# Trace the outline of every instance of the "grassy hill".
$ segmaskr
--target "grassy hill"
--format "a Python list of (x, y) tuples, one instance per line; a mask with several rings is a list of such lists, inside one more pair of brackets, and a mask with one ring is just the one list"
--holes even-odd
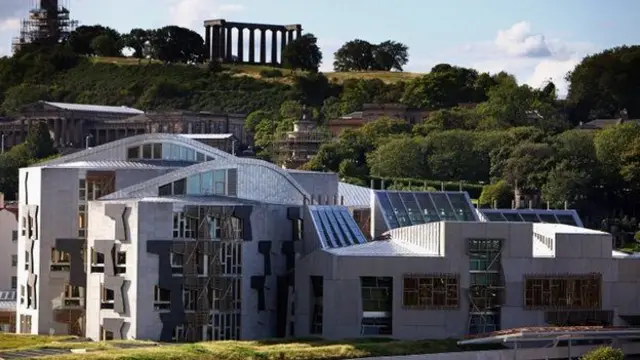
[[(235, 64), (223, 65), (224, 70), (236, 76), (247, 76), (259, 79), (288, 83), (287, 76), (302, 73), (298, 72), (274, 67), (259, 65)], [(423, 75), (423, 73), (399, 72), (373, 71), (367, 71), (365, 72), (324, 72), (324, 75), (333, 82), (340, 83), (348, 79), (379, 79), (387, 83), (392, 83), (400, 81), (407, 81)], [(91, 59), (95, 63), (104, 63), (120, 65), (136, 65), (149, 63), (149, 60), (141, 60), (130, 58), (112, 58), (96, 57)], [(283, 75), (283, 77), (267, 78), (263, 77), (261, 74), (269, 71), (279, 70)]]

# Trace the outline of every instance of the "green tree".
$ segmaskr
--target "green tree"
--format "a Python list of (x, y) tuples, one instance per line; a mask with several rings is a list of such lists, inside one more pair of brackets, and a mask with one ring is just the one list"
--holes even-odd
[(623, 351), (619, 349), (615, 349), (611, 347), (600, 347), (593, 350), (582, 356), (581, 360), (624, 360), (625, 356)]
[(423, 148), (419, 142), (414, 139), (405, 136), (392, 139), (380, 146), (366, 157), (372, 175), (383, 177), (424, 178), (428, 176), (428, 166)]
[(472, 131), (456, 130), (451, 131), (435, 132), (432, 133), (424, 139), (424, 143), (428, 156), (428, 163), (434, 180), (451, 181), (449, 180), (485, 181), (489, 180), (489, 155), (482, 156), (477, 150), (475, 146), (475, 137)]
[(153, 57), (166, 63), (173, 63), (177, 62), (188, 63), (202, 63), (205, 59), (205, 49), (204, 40), (199, 34), (192, 30), (186, 28), (175, 26), (166, 26), (150, 33), (150, 44)]
[(482, 89), (478, 89), (476, 85), (479, 76), (476, 70), (452, 66), (447, 64), (439, 64), (434, 67), (430, 73), (418, 78), (412, 80), (406, 85), (404, 93), (402, 97), (402, 102), (413, 107), (432, 110), (455, 107), (460, 104), (474, 102), (486, 96)]
[(476, 128), (478, 120), (478, 117), (475, 110), (461, 107), (455, 107), (450, 109), (440, 109), (429, 113), (427, 118), (421, 123), (413, 127), (414, 134), (426, 136), (435, 131), (455, 130), (456, 129), (472, 130)]
[(39, 121), (32, 124), (27, 135), (25, 142), (29, 158), (34, 159), (41, 159), (49, 157), (57, 153), (47, 124), (43, 121)]
[(21, 109), (26, 105), (40, 101), (44, 101), (51, 100), (52, 96), (51, 90), (49, 86), (24, 83), (8, 89), (4, 95), (4, 101), (2, 104), (2, 108), (10, 114), (18, 114)]
[(640, 46), (623, 46), (606, 50), (602, 52), (585, 57), (567, 77), (569, 84), (569, 91), (567, 97), (567, 102), (572, 110), (572, 120), (576, 124), (580, 121), (586, 121), (590, 116), (602, 118), (616, 117), (621, 109), (627, 109), (630, 117), (640, 117), (640, 94), (637, 90), (637, 85), (640, 81)]
[(322, 61), (322, 53), (317, 44), (317, 38), (312, 34), (306, 34), (289, 43), (284, 49), (282, 53), (283, 64), (286, 68), (306, 70), (308, 71), (317, 72)]
[(388, 40), (373, 47), (373, 70), (391, 71), (392, 70), (403, 71), (403, 66), (407, 64), (408, 60), (408, 46), (399, 42)]
[(511, 208), (511, 203), (514, 198), (513, 189), (505, 180), (501, 180), (495, 183), (483, 186), (480, 196), (478, 201), (481, 206), (486, 206), (493, 207), (495, 203), (497, 208)]
[(0, 155), (0, 192), (4, 193), (7, 200), (17, 200), (18, 188), (19, 169), (29, 165), (29, 158), (25, 143), (19, 145), (15, 146), (10, 150)]
[(627, 150), (629, 145), (640, 136), (640, 126), (634, 122), (629, 122), (618, 125), (609, 127), (598, 132), (595, 137), (595, 147), (597, 158), (602, 165), (602, 169), (609, 177), (615, 177), (619, 175), (623, 165), (623, 155)]
[(356, 39), (346, 43), (334, 53), (334, 70), (339, 72), (360, 71), (370, 70), (374, 62), (374, 57), (373, 53), (375, 45), (374, 45), (364, 40)]
[[(114, 29), (100, 25), (93, 25), (89, 26), (80, 26), (77, 28), (69, 35), (68, 44), (73, 51), (77, 54), (84, 55), (97, 55), (93, 46), (92, 47), (94, 39), (101, 36), (106, 36), (110, 38), (113, 44), (118, 44), (120, 41), (120, 34)], [(117, 54), (107, 56), (119, 56), (119, 51)]]
[(554, 151), (550, 145), (543, 143), (523, 143), (515, 147), (505, 164), (504, 173), (505, 180), (516, 188), (528, 192), (538, 192), (546, 182), (548, 177), (549, 166), (553, 159)]
[(114, 57), (121, 56), (122, 45), (119, 40), (117, 40), (107, 35), (101, 35), (94, 38), (91, 43), (91, 47), (94, 54), (98, 56), (109, 57)]
[(146, 30), (137, 28), (131, 30), (128, 34), (123, 35), (123, 45), (130, 48), (134, 50), (133, 57), (140, 59), (144, 58), (145, 54), (145, 49), (149, 43), (150, 39), (150, 32)]

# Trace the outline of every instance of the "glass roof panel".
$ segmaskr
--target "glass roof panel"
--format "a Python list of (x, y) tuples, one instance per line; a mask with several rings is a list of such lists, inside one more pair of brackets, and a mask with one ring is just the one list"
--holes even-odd
[(417, 200), (418, 204), (422, 210), (422, 214), (424, 219), (426, 223), (440, 221), (440, 217), (439, 217), (432, 200), (428, 193), (414, 193)]
[(555, 214), (550, 213), (546, 213), (540, 212), (537, 214), (543, 223), (558, 223), (558, 221), (554, 215)]
[(366, 238), (358, 226), (355, 220), (346, 208), (342, 208), (336, 211), (336, 217), (338, 221), (345, 229), (350, 236), (353, 244), (362, 244), (366, 242)]
[(334, 234), (334, 238), (335, 238), (339, 247), (348, 245), (348, 242), (346, 240), (341, 228), (340, 227), (335, 217), (335, 215), (332, 209), (326, 209), (325, 214), (327, 217)]
[(566, 214), (556, 214), (556, 216), (560, 223), (568, 225), (577, 226), (578, 226), (573, 216)]
[(399, 194), (401, 199), (404, 204), (408, 214), (411, 224), (414, 225), (423, 224), (425, 221), (421, 210), (413, 193), (404, 192)]
[(432, 192), (430, 194), (436, 208), (437, 214), (444, 220), (455, 221), (459, 220), (456, 214), (452, 208), (450, 203), (445, 193), (438, 193)]
[(388, 195), (389, 200), (398, 221), (400, 227), (403, 227), (412, 225), (408, 215), (405, 207), (400, 198), (399, 194), (395, 192), (389, 192)]
[(326, 237), (326, 242), (329, 247), (339, 247), (339, 246), (330, 227), (329, 221), (328, 220), (324, 211), (319, 210), (318, 213), (319, 213), (319, 217), (321, 221), (321, 225), (323, 229), (323, 231)]
[(331, 247), (327, 240), (328, 238), (328, 234), (327, 236), (326, 231), (322, 225), (322, 221), (321, 220), (317, 209), (310, 209), (310, 213), (312, 217), (314, 225), (315, 228), (316, 226), (316, 232), (321, 242), (323, 248), (327, 246)]
[(367, 242), (366, 238), (351, 215), (346, 207), (337, 205), (310, 205), (309, 209), (313, 220), (313, 224), (320, 240), (322, 248), (332, 248), (343, 247)]
[(477, 220), (474, 214), (464, 193), (448, 193), (448, 196), (451, 203), (456, 214), (460, 220), (465, 221), (475, 221)]
[(376, 192), (376, 195), (380, 203), (381, 208), (386, 221), (388, 226), (392, 229), (398, 228), (399, 226), (398, 222), (386, 192)]
[(483, 215), (490, 221), (509, 221), (499, 212), (483, 212)]
[(525, 222), (530, 222), (537, 223), (541, 222), (541, 221), (535, 213), (530, 213), (530, 212), (528, 213), (520, 213)]
[(524, 220), (518, 213), (514, 212), (502, 212), (502, 214), (508, 222), (523, 222)]

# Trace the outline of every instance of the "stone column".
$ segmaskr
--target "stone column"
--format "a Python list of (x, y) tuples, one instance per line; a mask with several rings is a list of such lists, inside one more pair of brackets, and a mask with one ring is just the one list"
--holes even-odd
[(266, 33), (265, 29), (259, 29), (261, 35), (260, 40), (260, 64), (266, 64)]
[(277, 31), (273, 29), (271, 31), (272, 36), (271, 45), (271, 54), (272, 52), (271, 59), (271, 63), (275, 65), (276, 64), (278, 64), (277, 45)]
[(249, 63), (255, 63), (255, 29), (253, 28), (249, 28)]
[(209, 61), (210, 60), (211, 60), (213, 56), (212, 55), (211, 36), (211, 26), (205, 26), (205, 41), (206, 55)]
[[(286, 30), (281, 30), (283, 31), (279, 31), (279, 32), (281, 36), (281, 54), (283, 53), (285, 48), (287, 44), (287, 37)], [(282, 56), (281, 58), (281, 64), (282, 62)]]
[(219, 53), (220, 34), (220, 30), (219, 26), (213, 26), (211, 30), (211, 48), (210, 52), (211, 56), (209, 57), (213, 60), (214, 59), (218, 59), (219, 57), (218, 53)]
[(61, 129), (62, 127), (61, 133), (62, 137), (61, 138), (61, 146), (62, 146), (66, 147), (69, 141), (69, 139), (68, 132), (69, 134), (68, 124), (67, 124), (69, 120), (67, 119), (63, 119), (61, 122)]
[(237, 54), (239, 62), (244, 62), (244, 47), (243, 34), (244, 28), (240, 27), (239, 26), (238, 31), (237, 50)]
[(54, 146), (58, 146), (60, 145), (61, 131), (61, 119), (55, 119), (51, 122), (53, 122), (53, 134), (54, 132), (53, 140)]
[(220, 61), (223, 62), (226, 58), (226, 38), (227, 34), (226, 30), (224, 26), (220, 26), (219, 31), (219, 37), (220, 41), (219, 42), (219, 46), (218, 50), (219, 50), (218, 56)]
[(232, 49), (232, 32), (233, 28), (226, 28), (226, 58), (229, 62), (231, 61), (233, 56)]
[(292, 30), (287, 30), (288, 39), (288, 43), (291, 43), (294, 39), (294, 31)]
[(299, 26), (296, 30), (296, 39), (297, 39), (301, 38), (302, 34), (301, 31), (302, 33), (302, 28), (300, 27)]

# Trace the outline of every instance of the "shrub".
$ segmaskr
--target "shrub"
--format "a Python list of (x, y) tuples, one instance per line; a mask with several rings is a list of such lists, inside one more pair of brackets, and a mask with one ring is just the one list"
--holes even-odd
[(624, 360), (624, 354), (622, 350), (609, 347), (600, 347), (586, 354), (581, 358), (584, 360)]

